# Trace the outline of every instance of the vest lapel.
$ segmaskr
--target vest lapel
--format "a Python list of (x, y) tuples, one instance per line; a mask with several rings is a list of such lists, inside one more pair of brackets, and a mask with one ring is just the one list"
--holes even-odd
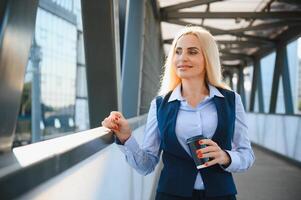
[[(232, 120), (230, 114), (231, 111), (230, 108), (229, 104), (228, 104), (226, 99), (221, 97), (215, 96), (214, 96), (213, 100), (217, 110), (218, 121), (217, 128), (214, 135), (213, 134), (212, 140), (213, 140), (223, 149), (229, 149), (229, 144), (231, 149), (231, 143), (232, 136), (229, 132), (229, 126), (231, 126), (230, 120), (231, 121)], [(227, 142), (225, 142), (229, 140), (230, 142), (230, 144)], [(230, 140), (229, 139), (230, 136)]]

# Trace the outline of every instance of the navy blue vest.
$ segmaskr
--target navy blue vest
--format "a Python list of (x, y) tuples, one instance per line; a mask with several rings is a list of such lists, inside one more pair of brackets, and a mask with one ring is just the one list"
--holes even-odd
[[(159, 95), (156, 100), (158, 125), (161, 135), (161, 148), (163, 152), (162, 158), (164, 166), (161, 173), (158, 185), (157, 192), (161, 192), (186, 197), (192, 196), (194, 185), (198, 171), (191, 157), (183, 148), (178, 141), (175, 132), (176, 121), (178, 112), (180, 105), (180, 101), (177, 100), (168, 102), (171, 92), (170, 92), (163, 98)], [(217, 128), (212, 138), (222, 149), (231, 150), (231, 141), (234, 133), (235, 113), (235, 96), (234, 92), (219, 88), (217, 89), (223, 94), (224, 98), (216, 96), (212, 97), (216, 106), (218, 118), (218, 123)], [(199, 171), (204, 182), (206, 197), (212, 197), (234, 195), (237, 193), (232, 174), (223, 170), (218, 164), (210, 167), (201, 169)]]

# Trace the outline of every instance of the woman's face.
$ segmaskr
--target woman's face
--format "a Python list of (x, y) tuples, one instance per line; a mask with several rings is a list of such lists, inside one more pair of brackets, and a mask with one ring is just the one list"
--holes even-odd
[(200, 78), (204, 78), (205, 76), (205, 63), (203, 53), (201, 49), (201, 44), (199, 40), (196, 36), (192, 34), (187, 34), (189, 35), (184, 35), (179, 38), (176, 45), (175, 50), (175, 52), (173, 58), (173, 65), (176, 69), (176, 73), (179, 78), (183, 79)]

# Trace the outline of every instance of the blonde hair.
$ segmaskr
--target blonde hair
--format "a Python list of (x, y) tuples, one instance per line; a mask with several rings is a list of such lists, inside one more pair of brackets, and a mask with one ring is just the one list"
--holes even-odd
[(170, 91), (175, 89), (178, 84), (181, 83), (181, 79), (177, 75), (175, 69), (172, 62), (177, 42), (182, 36), (190, 34), (194, 35), (200, 40), (202, 50), (205, 60), (206, 81), (212, 85), (216, 87), (220, 87), (226, 89), (230, 89), (226, 84), (222, 82), (222, 75), (218, 49), (217, 44), (213, 36), (206, 30), (200, 27), (196, 26), (189, 26), (184, 28), (179, 32), (178, 32), (173, 41), (166, 60), (164, 67), (164, 72), (161, 78), (161, 86), (159, 91), (159, 95), (164, 95)]

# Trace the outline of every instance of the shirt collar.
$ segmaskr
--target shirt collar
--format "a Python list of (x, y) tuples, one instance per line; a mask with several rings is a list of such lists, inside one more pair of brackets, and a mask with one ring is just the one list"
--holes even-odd
[(209, 83), (207, 84), (209, 88), (209, 98), (213, 98), (215, 96), (222, 97), (223, 98), (224, 97), (218, 89), (214, 86)]
[[(171, 94), (171, 96), (169, 98), (168, 102), (170, 102), (176, 100), (183, 101), (185, 100), (181, 93), (181, 84), (182, 83), (178, 84)], [(218, 89), (214, 86), (209, 83), (207, 83), (209, 90), (209, 98), (213, 98), (214, 96), (223, 97), (224, 97)]]

